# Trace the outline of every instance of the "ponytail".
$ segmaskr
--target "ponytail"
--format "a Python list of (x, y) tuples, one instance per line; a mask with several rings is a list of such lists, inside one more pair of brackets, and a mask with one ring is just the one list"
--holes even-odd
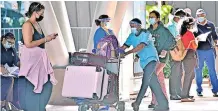
[(97, 18), (95, 21), (95, 22), (97, 26), (100, 26), (100, 22), (101, 23)]

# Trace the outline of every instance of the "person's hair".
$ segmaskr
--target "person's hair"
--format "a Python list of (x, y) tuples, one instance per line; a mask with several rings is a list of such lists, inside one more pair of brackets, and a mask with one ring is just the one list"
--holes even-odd
[(181, 17), (185, 17), (187, 13), (183, 10), (182, 9), (178, 9), (175, 13), (174, 15), (177, 16)]
[(190, 27), (190, 26), (194, 24), (194, 19), (190, 17), (185, 20), (183, 22), (181, 26), (180, 36), (181, 34), (183, 36), (187, 31)]
[(161, 5), (166, 5), (166, 1), (161, 1)]
[(34, 3), (30, 3), (32, 4), (30, 5), (28, 11), (24, 14), (28, 17), (31, 17), (34, 11), (35, 12), (36, 11), (37, 12), (43, 9), (45, 9), (45, 8), (41, 3), (37, 2), (32, 2)]
[(160, 18), (160, 13), (158, 11), (154, 10), (150, 12), (150, 14), (153, 13), (155, 14), (157, 18)]
[(190, 17), (192, 16), (188, 13), (186, 13), (187, 18), (188, 17)]
[(139, 24), (142, 24), (141, 20), (137, 18), (135, 18), (130, 21), (135, 22)]
[(101, 21), (99, 19), (105, 19), (110, 17), (107, 15), (100, 15), (99, 18), (95, 20), (96, 25), (99, 26), (100, 26)]
[(15, 39), (14, 36), (14, 34), (10, 32), (6, 33), (6, 34), (1, 36), (1, 41), (3, 41), (3, 38), (8, 39), (6, 38), (11, 38)]

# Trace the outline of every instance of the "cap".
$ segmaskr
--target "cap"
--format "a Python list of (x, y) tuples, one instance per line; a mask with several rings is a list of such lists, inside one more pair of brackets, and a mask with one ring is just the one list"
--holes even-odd
[(196, 15), (202, 14), (206, 14), (206, 13), (203, 9), (199, 9), (196, 11)]

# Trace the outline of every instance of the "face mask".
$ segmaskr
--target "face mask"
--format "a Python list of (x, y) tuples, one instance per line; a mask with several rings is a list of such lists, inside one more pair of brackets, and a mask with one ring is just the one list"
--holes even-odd
[(173, 23), (176, 27), (178, 23), (177, 22), (173, 20)]
[(198, 17), (197, 19), (199, 23), (200, 21), (200, 23), (204, 21), (206, 19), (203, 17)]
[(132, 33), (136, 34), (137, 33), (137, 29), (135, 28), (131, 28), (131, 33)]
[(150, 18), (149, 21), (150, 24), (153, 25), (156, 23), (156, 22), (155, 18)]
[(12, 46), (7, 40), (6, 43), (4, 45), (5, 48), (8, 49), (12, 47)]
[(44, 17), (41, 15), (40, 14), (39, 18), (36, 18), (37, 23), (38, 22), (42, 21)]
[(104, 25), (107, 26), (110, 24), (108, 22), (104, 22)]

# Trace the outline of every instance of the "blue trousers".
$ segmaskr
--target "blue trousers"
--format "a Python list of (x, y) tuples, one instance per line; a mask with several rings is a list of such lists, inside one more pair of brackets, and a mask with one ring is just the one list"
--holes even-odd
[(201, 85), (202, 83), (202, 70), (204, 66), (204, 62), (206, 62), (207, 68), (208, 66), (209, 76), (211, 81), (212, 87), (212, 91), (213, 93), (217, 93), (218, 91), (218, 81), (215, 68), (215, 53), (213, 49), (209, 49), (211, 50), (197, 50), (198, 60), (198, 69), (197, 67), (195, 71), (196, 75), (197, 91), (198, 92), (202, 92), (203, 90)]
[(151, 90), (154, 94), (158, 103), (158, 107), (161, 108), (168, 108), (169, 106), (168, 100), (167, 99), (163, 92), (160, 84), (156, 74), (155, 73), (157, 63), (156, 61), (152, 61), (148, 63), (143, 70), (144, 72), (143, 76), (142, 81), (141, 87), (138, 95), (136, 99), (136, 104), (140, 105), (143, 98), (147, 90), (148, 86), (150, 86)]

